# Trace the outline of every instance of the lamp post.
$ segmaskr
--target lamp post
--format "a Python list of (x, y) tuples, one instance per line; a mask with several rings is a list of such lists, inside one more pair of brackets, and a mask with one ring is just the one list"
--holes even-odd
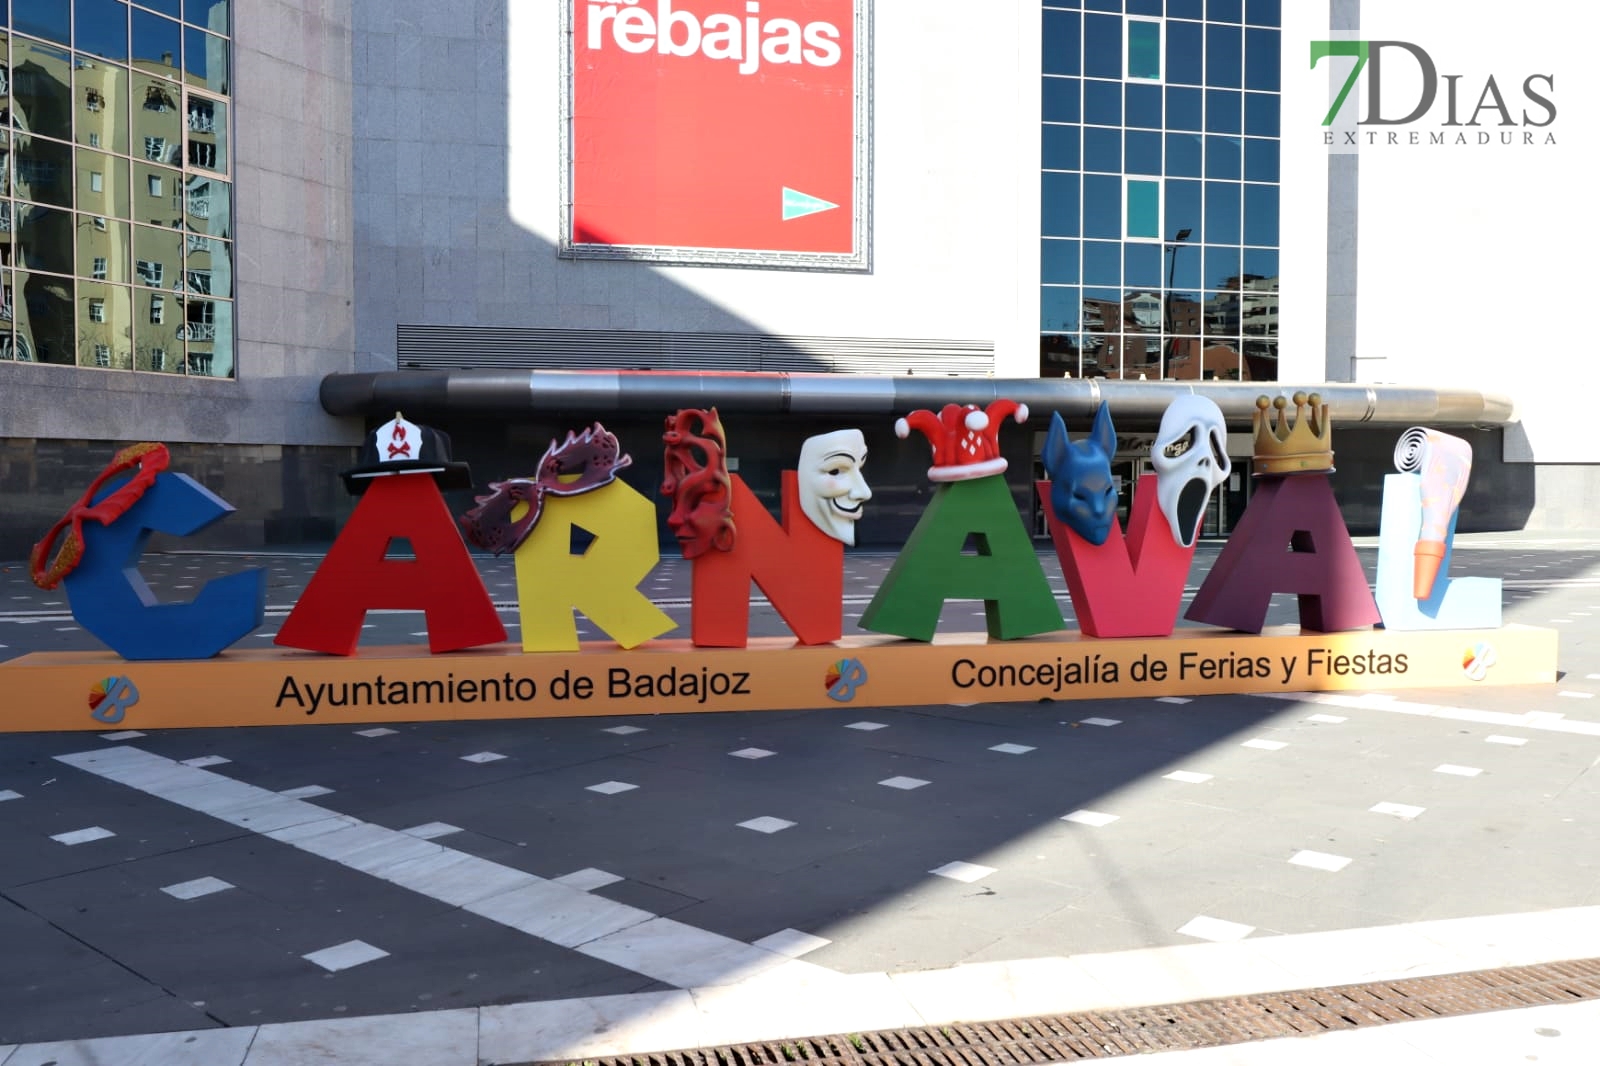
[[(1162, 292), (1163, 349), (1169, 359), (1174, 349), (1169, 350), (1168, 341), (1173, 330), (1173, 319), (1170, 306), (1170, 292), (1172, 288), (1176, 261), (1176, 252), (1189, 237), (1192, 231), (1189, 227), (1178, 230), (1166, 247), (1166, 252), (1170, 255), (1169, 266), (1166, 282)], [(1166, 366), (1162, 367), (1162, 378), (1166, 377)]]

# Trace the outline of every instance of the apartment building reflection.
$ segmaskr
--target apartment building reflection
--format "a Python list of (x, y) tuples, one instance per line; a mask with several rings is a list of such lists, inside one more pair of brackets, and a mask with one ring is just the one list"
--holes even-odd
[(1041, 335), (1041, 369), (1045, 376), (1113, 378), (1128, 380), (1194, 380), (1273, 381), (1277, 379), (1278, 313), (1278, 277), (1245, 275), (1228, 278), (1224, 287), (1205, 296), (1142, 290), (1084, 296), (1078, 321), (1063, 319), (1052, 325), (1058, 331)]
[[(228, 85), (226, 39), (140, 9), (123, 7), (128, 19), (98, 27), (93, 36), (79, 26), (77, 50), (17, 33), (0, 35), (0, 101), (5, 120), (0, 131), (0, 225), (5, 317), (1, 357), (99, 368), (229, 376), (233, 374), (231, 232), (226, 110)], [(28, 26), (34, 32), (48, 34), (50, 26)]]

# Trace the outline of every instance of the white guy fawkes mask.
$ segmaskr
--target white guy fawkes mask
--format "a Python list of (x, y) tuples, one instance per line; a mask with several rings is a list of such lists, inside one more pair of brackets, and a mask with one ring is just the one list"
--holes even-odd
[(861, 516), (864, 503), (873, 496), (862, 475), (867, 450), (862, 432), (856, 429), (845, 429), (810, 437), (803, 442), (798, 463), (798, 485), (802, 512), (824, 533), (848, 545), (855, 544), (855, 523)]
[(1193, 394), (1184, 394), (1175, 399), (1164, 412), (1157, 437), (1151, 448), (1151, 461), (1157, 473), (1157, 500), (1179, 546), (1187, 548), (1195, 544), (1211, 492), (1226, 481), (1231, 471), (1231, 464), (1226, 451), (1226, 426), (1220, 409), (1213, 400)]

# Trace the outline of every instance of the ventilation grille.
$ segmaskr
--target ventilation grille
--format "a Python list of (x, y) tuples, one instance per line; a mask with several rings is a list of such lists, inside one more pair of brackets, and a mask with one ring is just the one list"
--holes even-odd
[(656, 331), (605, 331), (399, 324), (396, 332), (399, 370), (491, 369), (628, 369), (766, 372), (835, 372), (868, 374), (987, 375), (993, 373), (994, 355), (992, 341), (789, 336), (748, 333), (676, 333)]

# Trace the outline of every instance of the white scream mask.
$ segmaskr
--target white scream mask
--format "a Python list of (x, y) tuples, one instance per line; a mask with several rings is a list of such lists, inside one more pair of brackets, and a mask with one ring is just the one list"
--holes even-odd
[(855, 544), (855, 523), (861, 516), (864, 503), (873, 496), (862, 475), (867, 450), (862, 432), (856, 429), (846, 429), (810, 437), (803, 442), (798, 463), (798, 484), (802, 512), (824, 533), (848, 545)]
[(1157, 437), (1151, 449), (1151, 461), (1157, 473), (1157, 500), (1179, 546), (1187, 548), (1195, 544), (1211, 492), (1226, 481), (1231, 471), (1231, 463), (1226, 452), (1226, 426), (1220, 409), (1213, 400), (1193, 394), (1184, 394), (1172, 402), (1164, 412)]

